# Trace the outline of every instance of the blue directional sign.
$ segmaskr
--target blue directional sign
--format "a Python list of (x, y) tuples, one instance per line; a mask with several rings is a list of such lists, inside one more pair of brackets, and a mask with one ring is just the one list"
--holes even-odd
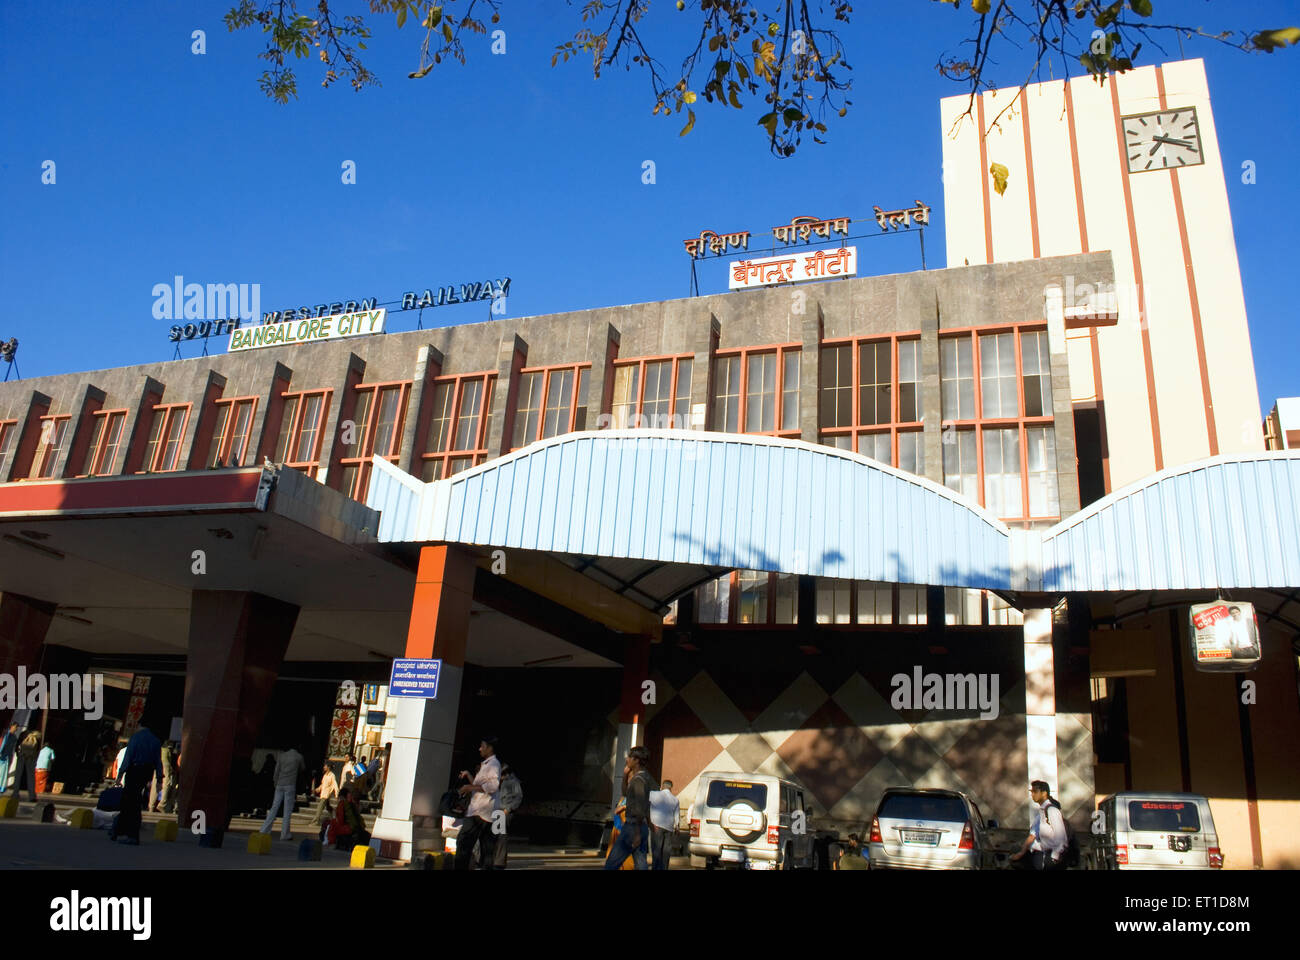
[(440, 659), (427, 660), (419, 659), (395, 659), (393, 664), (389, 687), (389, 696), (430, 699), (436, 699), (440, 670), (442, 663)]

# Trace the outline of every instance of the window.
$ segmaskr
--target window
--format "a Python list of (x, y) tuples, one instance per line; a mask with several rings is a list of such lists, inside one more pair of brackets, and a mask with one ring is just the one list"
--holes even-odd
[(926, 588), (922, 586), (896, 585), (888, 583), (818, 578), (816, 585), (817, 606), (816, 613), (818, 624), (829, 625), (922, 625), (926, 623)]
[(585, 428), (590, 364), (521, 371), (512, 438), (512, 449), (518, 449), (532, 442)]
[(249, 443), (257, 401), (255, 397), (216, 400), (216, 420), (206, 460), (205, 467), (210, 468), (225, 466), (234, 467), (250, 464), (255, 458), (255, 450), (249, 450)]
[(303, 471), (316, 480), (320, 463), (324, 418), (329, 406), (332, 390), (283, 394), (285, 402), (281, 426), (276, 445), (275, 462)]
[(189, 416), (190, 404), (163, 405), (154, 406), (145, 454), (139, 473), (166, 472), (182, 469), (180, 462), (180, 452)]
[(712, 429), (724, 432), (798, 437), (800, 430), (798, 414), (799, 376), (799, 346), (783, 345), (720, 355), (715, 358), (714, 399)]
[(127, 410), (99, 411), (93, 414), (94, 423), (85, 461), (77, 476), (103, 476), (115, 474), (121, 470), (120, 455), (124, 448), (122, 438)]
[(920, 340), (910, 334), (883, 339), (850, 341), (823, 345), (819, 411), (821, 416), (821, 443), (841, 449), (853, 450), (866, 457), (919, 474), (924, 474), (924, 449), (921, 420), (923, 413), (920, 389)]
[(690, 425), (689, 413), (693, 360), (690, 356), (656, 360), (642, 359), (615, 363), (612, 409), (612, 425), (617, 428), (632, 427), (687, 429)]
[(490, 407), (495, 376), (490, 373), (477, 373), (458, 377), (436, 379), (429, 435), (423, 453), (422, 479), (427, 482), (452, 476), (487, 459), (486, 441), (487, 411)]
[(29, 478), (36, 479), (53, 477), (68, 432), (68, 428), (71, 420), (70, 416), (49, 416), (41, 418), (41, 430), (38, 449), (34, 458)]
[(759, 571), (736, 571), (709, 582), (696, 589), (697, 621), (702, 624), (721, 624), (792, 625), (797, 623), (797, 590), (798, 580), (797, 576)]
[(991, 591), (988, 595), (989, 613), (989, 624), (998, 626), (1023, 625), (1023, 615), (1021, 611), (1008, 603)]
[(1026, 416), (1050, 416), (1052, 412), (1050, 363), (1048, 348), (1048, 337), (1046, 331), (1032, 331), (1021, 334), (1022, 366)]
[[(400, 454), (403, 427), (410, 386), (410, 381), (390, 384), (358, 385), (356, 405), (352, 417), (351, 439), (340, 462), (343, 472), (341, 489), (355, 500), (364, 501), (367, 492), (372, 468), (371, 457), (378, 456), (396, 464)], [(346, 432), (343, 437), (346, 442), (349, 438)]]
[(944, 468), (945, 484), (967, 497), (980, 503), (1004, 521), (1030, 525), (1033, 521), (1058, 518), (1060, 514), (1047, 331), (1014, 327), (1008, 330), (949, 332), (940, 340)]
[(983, 621), (983, 591), (957, 588), (945, 588), (945, 621), (947, 625), (981, 625)]
[(16, 420), (0, 421), (0, 481), (1, 483), (11, 463), (18, 432), (18, 425)]

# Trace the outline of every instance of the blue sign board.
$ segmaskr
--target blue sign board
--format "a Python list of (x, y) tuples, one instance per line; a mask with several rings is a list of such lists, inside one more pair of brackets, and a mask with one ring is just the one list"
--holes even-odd
[(427, 660), (417, 659), (396, 659), (393, 664), (389, 687), (389, 696), (430, 699), (436, 699), (439, 676), (442, 663), (440, 659)]

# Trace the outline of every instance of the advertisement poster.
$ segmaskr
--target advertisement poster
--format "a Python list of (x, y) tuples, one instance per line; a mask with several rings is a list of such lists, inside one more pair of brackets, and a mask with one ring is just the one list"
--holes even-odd
[(1260, 658), (1259, 634), (1253, 605), (1245, 602), (1218, 600), (1210, 603), (1192, 605), (1190, 609), (1190, 628), (1193, 659), (1198, 669), (1209, 671), (1243, 671), (1253, 669)]

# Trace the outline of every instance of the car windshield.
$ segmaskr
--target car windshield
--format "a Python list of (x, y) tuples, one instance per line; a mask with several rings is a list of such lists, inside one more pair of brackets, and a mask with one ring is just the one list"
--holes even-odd
[(728, 781), (716, 780), (710, 783), (706, 801), (709, 807), (725, 807), (738, 798), (744, 798), (753, 801), (760, 809), (765, 807), (767, 798), (767, 788), (766, 784), (737, 781)]
[(962, 822), (968, 820), (964, 802), (958, 797), (953, 796), (899, 793), (886, 795), (877, 813), (877, 817), (900, 820), (922, 820), (929, 821)]
[(1157, 832), (1198, 832), (1200, 828), (1199, 812), (1195, 803), (1176, 801), (1129, 801), (1129, 824), (1131, 830)]

